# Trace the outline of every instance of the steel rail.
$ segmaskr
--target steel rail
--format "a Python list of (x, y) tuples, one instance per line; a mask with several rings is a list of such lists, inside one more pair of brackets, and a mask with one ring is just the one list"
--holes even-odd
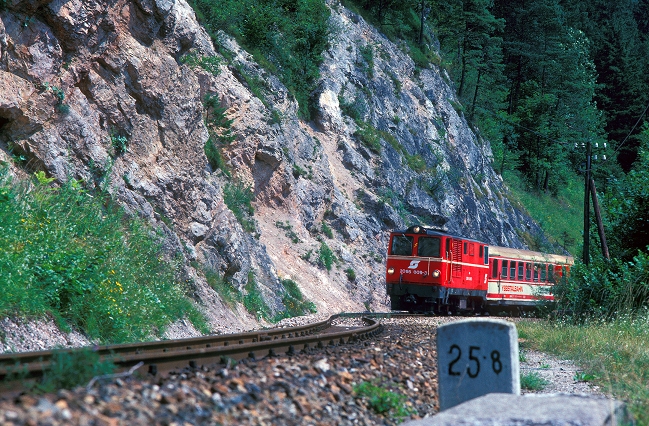
[(347, 343), (373, 336), (382, 330), (381, 323), (360, 314), (367, 326), (344, 329), (331, 325), (334, 319), (352, 316), (346, 314), (332, 316), (328, 320), (304, 326), (270, 329), (234, 334), (205, 336), (196, 338), (102, 346), (46, 351), (0, 354), (0, 377), (5, 379), (0, 386), (0, 391), (15, 390), (23, 387), (16, 381), (27, 382), (35, 382), (55, 363), (55, 354), (72, 353), (89, 349), (98, 354), (101, 360), (111, 360), (117, 367), (118, 371), (125, 371), (141, 363), (146, 369), (140, 369), (154, 375), (168, 372), (176, 368), (195, 367), (219, 363), (229, 358), (236, 360), (247, 358), (256, 359), (286, 353), (290, 355), (300, 351)]

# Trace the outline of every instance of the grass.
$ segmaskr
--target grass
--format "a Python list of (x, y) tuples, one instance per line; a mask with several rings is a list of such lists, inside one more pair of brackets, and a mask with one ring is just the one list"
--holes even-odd
[(585, 371), (577, 379), (585, 381), (591, 381), (607, 393), (628, 403), (628, 408), (640, 426), (649, 425), (649, 385), (649, 333), (649, 313), (645, 312), (643, 314), (607, 322), (600, 320), (588, 320), (579, 325), (560, 321), (551, 322), (541, 321), (522, 321), (517, 324), (520, 337), (526, 339), (526, 344), (538, 350), (554, 354), (561, 357), (573, 360)]
[(256, 229), (256, 223), (253, 217), (254, 209), (252, 206), (252, 201), (254, 198), (254, 194), (252, 188), (239, 183), (227, 183), (223, 190), (224, 201), (227, 206), (232, 212), (245, 231), (250, 232), (254, 232)]
[(535, 372), (528, 372), (530, 373), (521, 374), (520, 379), (520, 385), (522, 389), (534, 391), (539, 391), (544, 389), (550, 383)]
[(264, 299), (260, 289), (257, 283), (253, 272), (251, 270), (248, 274), (248, 282), (245, 288), (245, 293), (243, 297), (243, 303), (246, 309), (259, 320), (263, 318), (266, 319), (270, 318), (271, 311)]
[(282, 301), (286, 309), (278, 314), (273, 320), (276, 322), (284, 318), (299, 316), (310, 313), (316, 313), (317, 309), (314, 303), (305, 299), (298, 286), (297, 283), (289, 279), (284, 279), (281, 283), (285, 290), (285, 295), (282, 297)]
[(203, 332), (208, 332), (205, 319), (187, 295), (184, 283), (178, 282), (179, 263), (162, 252), (162, 240), (149, 225), (135, 217), (128, 216), (108, 195), (101, 193), (92, 194), (81, 188), (79, 182), (73, 180), (59, 188), (52, 185), (42, 172), (31, 183), (20, 182), (10, 178), (6, 169), (0, 169), (0, 311), (0, 315), (20, 315), (28, 317), (52, 316), (65, 329), (76, 328), (98, 342), (115, 343), (146, 340), (162, 335), (166, 326), (179, 319), (187, 317)]
[(60, 352), (54, 353), (52, 363), (50, 368), (44, 372), (41, 382), (36, 385), (35, 390), (39, 392), (48, 393), (56, 392), (59, 389), (73, 389), (78, 386), (85, 385), (94, 377), (114, 373), (116, 366), (109, 360), (101, 361), (98, 354), (87, 348), (68, 352)]
[(232, 309), (238, 301), (239, 302), (241, 298), (240, 292), (229, 282), (217, 272), (209, 268), (202, 268), (196, 263), (194, 266), (198, 269), (203, 270), (208, 285), (219, 294), (224, 303)]
[(362, 382), (354, 387), (354, 391), (356, 394), (357, 398), (364, 399), (368, 404), (377, 414), (388, 415), (396, 419), (402, 419), (411, 415), (415, 410), (405, 405), (406, 395), (396, 393), (380, 386), (375, 385), (369, 382)]
[(528, 212), (541, 226), (548, 235), (557, 243), (573, 254), (578, 252), (578, 245), (582, 241), (583, 221), (583, 184), (577, 176), (561, 189), (556, 197), (550, 194), (535, 192), (529, 192), (526, 187), (524, 179), (516, 173), (511, 171), (503, 172), (503, 178), (516, 200), (520, 202)]

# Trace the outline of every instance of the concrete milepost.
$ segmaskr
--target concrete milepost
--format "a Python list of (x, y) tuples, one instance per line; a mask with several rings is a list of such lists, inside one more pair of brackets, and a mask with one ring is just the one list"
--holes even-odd
[(501, 393), (520, 394), (520, 374), (517, 330), (514, 324), (503, 320), (493, 319), (469, 319), (442, 325), (437, 330), (438, 388), (440, 412), (468, 400), (490, 393)]

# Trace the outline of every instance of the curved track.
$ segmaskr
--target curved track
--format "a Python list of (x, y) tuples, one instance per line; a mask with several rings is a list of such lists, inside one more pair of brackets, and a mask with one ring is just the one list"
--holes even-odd
[[(369, 317), (386, 317), (400, 314), (341, 314), (332, 316), (328, 320), (303, 326), (262, 330), (238, 334), (216, 335), (185, 339), (102, 346), (92, 348), (103, 360), (110, 360), (118, 367), (118, 371), (126, 371), (135, 367), (154, 375), (166, 373), (174, 369), (190, 366), (216, 364), (228, 358), (238, 360), (246, 358), (260, 358), (285, 353), (290, 354), (300, 351), (352, 342), (368, 338), (382, 331), (382, 326), (378, 321)], [(0, 355), (0, 379), (4, 379), (0, 385), (0, 391), (14, 393), (21, 390), (29, 382), (37, 381), (50, 367), (57, 353), (72, 353), (81, 349), (67, 349), (63, 350), (17, 353)], [(332, 324), (334, 320), (343, 317), (361, 317), (366, 324), (362, 327), (337, 327)], [(20, 378), (12, 380), (11, 376), (20, 371)]]

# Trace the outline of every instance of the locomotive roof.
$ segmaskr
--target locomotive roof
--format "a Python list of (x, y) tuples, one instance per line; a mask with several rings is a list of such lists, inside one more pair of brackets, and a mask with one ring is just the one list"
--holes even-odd
[(521, 260), (528, 260), (533, 262), (538, 261), (560, 264), (566, 264), (571, 265), (575, 262), (572, 256), (566, 255), (551, 254), (526, 250), (495, 246), (489, 246), (489, 254), (491, 258), (496, 256)]
[[(418, 225), (414, 225), (405, 230), (396, 230), (391, 233), (398, 234), (413, 234), (433, 236), (446, 236), (461, 240), (473, 242), (481, 244), (488, 245), (486, 243), (473, 239), (455, 235), (451, 234), (447, 231), (442, 229), (434, 228), (429, 228), (424, 226)], [(419, 230), (416, 229), (419, 228)]]

